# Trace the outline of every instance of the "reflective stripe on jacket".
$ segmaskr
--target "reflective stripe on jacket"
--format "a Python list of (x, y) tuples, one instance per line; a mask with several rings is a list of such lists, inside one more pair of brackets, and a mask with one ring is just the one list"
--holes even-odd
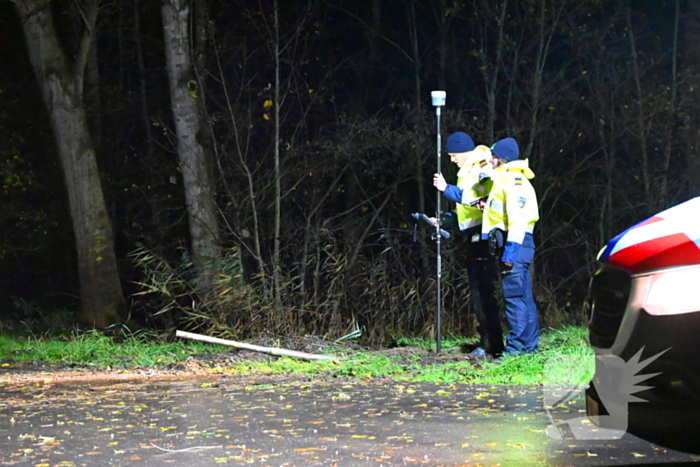
[(489, 233), (495, 228), (507, 231), (507, 241), (522, 244), (526, 233), (532, 233), (536, 222), (540, 219), (536, 194), (530, 182), (535, 175), (528, 165), (528, 160), (516, 160), (501, 166), (494, 170), (493, 177), (493, 185), (483, 213), (482, 238), (487, 239)]
[(491, 177), (494, 171), (488, 161), (491, 156), (490, 148), (480, 145), (475, 148), (460, 169), (457, 175), (457, 187), (462, 190), (462, 198), (461, 202), (456, 204), (455, 212), (457, 215), (459, 229), (463, 231), (471, 227), (477, 226), (482, 224), (482, 211), (476, 207), (469, 206), (470, 203), (480, 198), (488, 196), (491, 189), (492, 183)]

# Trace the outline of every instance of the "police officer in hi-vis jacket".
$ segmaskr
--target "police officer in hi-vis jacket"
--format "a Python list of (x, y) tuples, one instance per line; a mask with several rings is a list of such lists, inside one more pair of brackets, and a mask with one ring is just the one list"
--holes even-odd
[(455, 212), (445, 213), (442, 226), (447, 229), (458, 227), (465, 245), (471, 301), (477, 317), (480, 340), (478, 347), (471, 351), (469, 355), (482, 357), (488, 354), (496, 356), (503, 352), (503, 331), (500, 323), (498, 303), (495, 294), (495, 285), (497, 273), (493, 255), (489, 253), (489, 240), (482, 240), (481, 235), (482, 230), (483, 204), (491, 189), (492, 181), (491, 150), (485, 146), (475, 146), (471, 137), (463, 132), (456, 132), (449, 137), (446, 143), (446, 149), (452, 162), (459, 167), (456, 186), (447, 184), (442, 174), (435, 174), (433, 181), (435, 187), (456, 204)]
[(535, 175), (528, 165), (528, 160), (519, 160), (519, 149), (516, 141), (511, 137), (496, 142), (491, 149), (492, 154), (491, 163), (494, 168), (492, 179), (493, 183), (483, 212), (482, 239), (489, 239), (497, 245), (496, 253), (499, 259), (506, 318), (510, 329), (507, 337), (504, 355), (514, 355), (537, 352), (540, 328), (537, 310), (532, 291), (530, 268), (535, 252), (533, 237), (534, 226), (539, 219), (537, 196), (530, 182)]

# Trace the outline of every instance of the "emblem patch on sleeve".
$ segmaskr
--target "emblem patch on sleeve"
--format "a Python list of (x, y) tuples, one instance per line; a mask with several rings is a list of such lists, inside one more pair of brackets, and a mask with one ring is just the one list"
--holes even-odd
[(521, 209), (525, 207), (527, 201), (525, 197), (518, 197), (518, 205)]

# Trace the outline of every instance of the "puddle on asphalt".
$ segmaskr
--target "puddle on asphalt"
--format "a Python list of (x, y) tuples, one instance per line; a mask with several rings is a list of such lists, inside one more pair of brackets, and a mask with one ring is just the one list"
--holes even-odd
[[(533, 387), (501, 387), (399, 383), (382, 381), (344, 383), (282, 384), (246, 386), (224, 376), (181, 380), (91, 383), (70, 385), (33, 384), (23, 387), (5, 388), (0, 406), (0, 464), (5, 465), (159, 465), (335, 465), (339, 466), (394, 465), (610, 466), (692, 461), (698, 457), (661, 448), (628, 434), (614, 440), (578, 440), (566, 420), (580, 424), (585, 412), (579, 389), (562, 389), (564, 396)], [(566, 400), (565, 405), (552, 409), (545, 406), (544, 400)]]

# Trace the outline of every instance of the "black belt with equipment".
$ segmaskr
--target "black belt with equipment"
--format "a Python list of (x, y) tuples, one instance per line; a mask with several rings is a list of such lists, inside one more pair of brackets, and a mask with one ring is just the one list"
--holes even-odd
[(497, 228), (495, 228), (490, 231), (488, 235), (489, 243), (489, 250), (490, 254), (496, 257), (500, 257), (502, 255), (506, 240), (506, 232)]

